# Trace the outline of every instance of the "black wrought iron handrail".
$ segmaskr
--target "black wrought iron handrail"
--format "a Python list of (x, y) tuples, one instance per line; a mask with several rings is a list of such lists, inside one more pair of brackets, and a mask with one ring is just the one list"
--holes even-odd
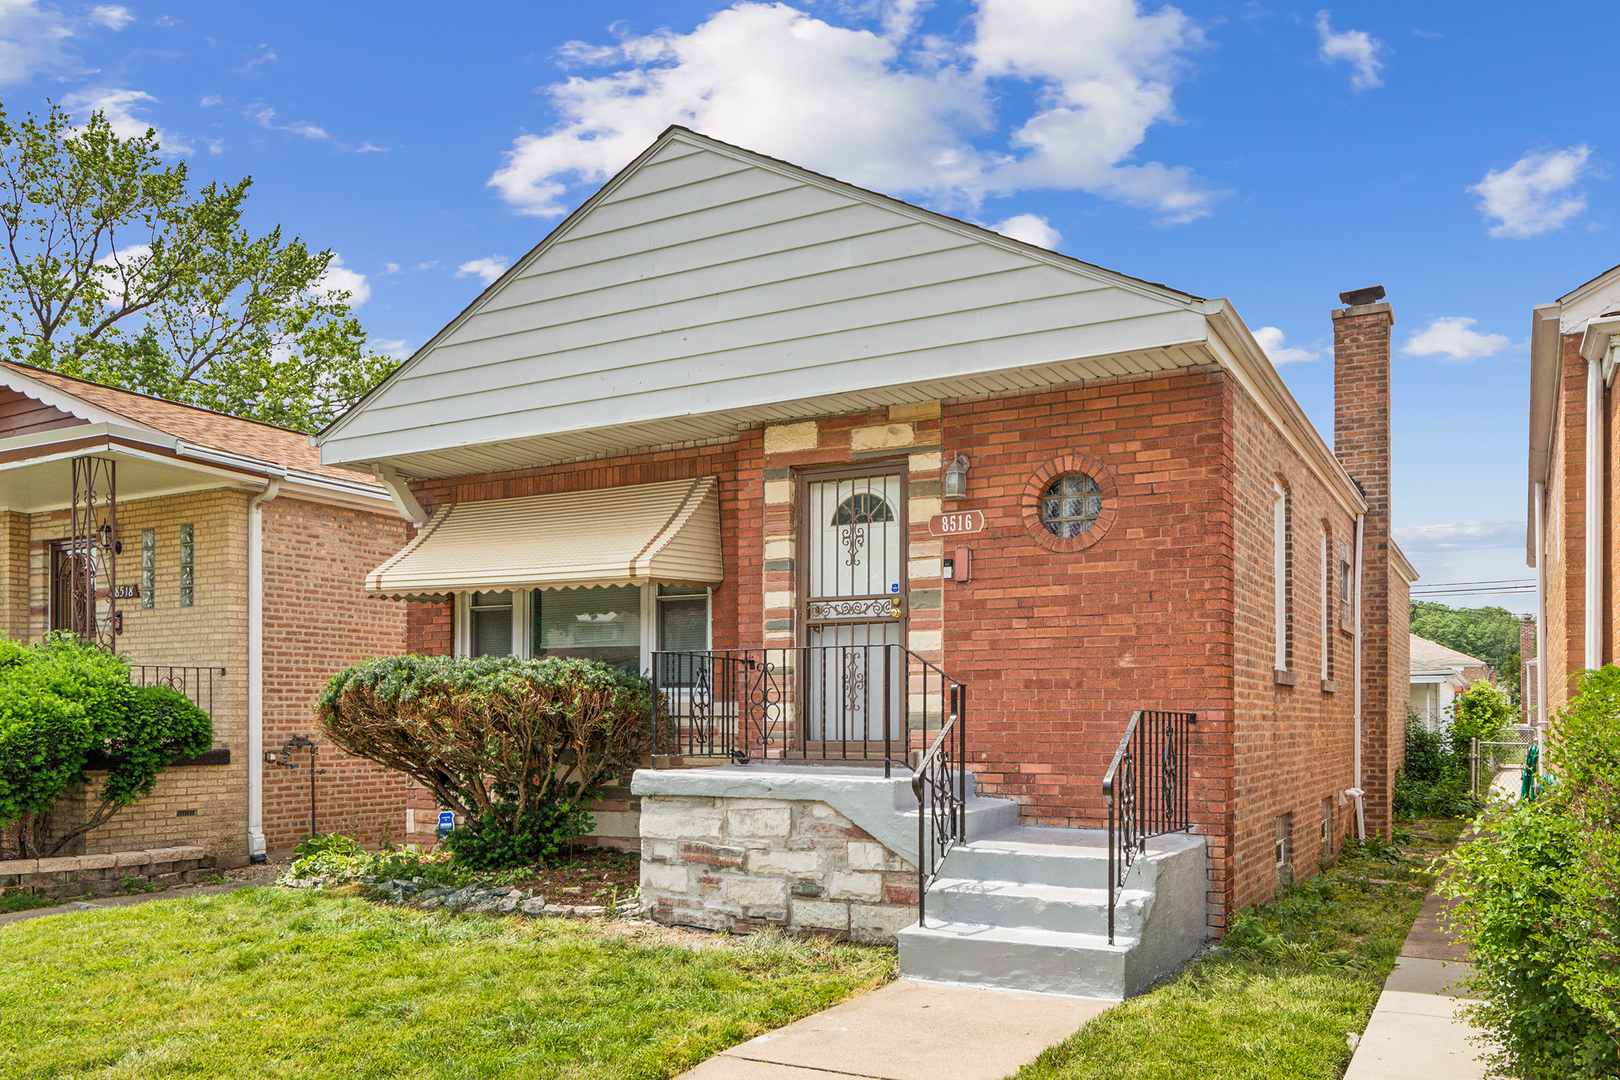
[(1149, 838), (1190, 828), (1188, 788), (1190, 731), (1197, 718), (1197, 713), (1150, 710), (1134, 711), (1103, 780), (1103, 794), (1108, 810), (1108, 942), (1114, 944), (1116, 892), (1122, 888), (1134, 860), (1145, 851)]
[(911, 761), (925, 752), (930, 737), (945, 726), (950, 686), (958, 685), (934, 664), (899, 644), (873, 644), (690, 651), (660, 651), (653, 653), (652, 671), (655, 731), (653, 765), (658, 768), (674, 759), (713, 757), (740, 763), (762, 760), (881, 765), (889, 777), (896, 765), (911, 772)]
[(182, 694), (210, 716), (214, 718), (214, 681), (227, 675), (225, 667), (163, 664), (130, 664), (131, 682), (137, 686), (166, 685)]
[(910, 783), (918, 802), (917, 889), (918, 925), (925, 926), (927, 890), (937, 879), (944, 860), (952, 848), (966, 839), (967, 768), (965, 714), (968, 689), (962, 683), (951, 682), (949, 690), (949, 714), (933, 744), (919, 761)]

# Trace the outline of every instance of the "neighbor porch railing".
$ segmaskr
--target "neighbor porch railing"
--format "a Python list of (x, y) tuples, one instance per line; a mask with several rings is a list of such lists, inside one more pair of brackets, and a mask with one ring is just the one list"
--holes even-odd
[(131, 663), (130, 668), (131, 680), (136, 686), (165, 685), (179, 692), (211, 717), (215, 716), (214, 707), (215, 679), (222, 679), (227, 674), (224, 667)]
[(1188, 790), (1190, 733), (1197, 719), (1197, 713), (1137, 710), (1132, 716), (1103, 781), (1103, 794), (1108, 810), (1108, 941), (1114, 944), (1116, 891), (1122, 889), (1131, 865), (1145, 850), (1149, 838), (1190, 828)]
[(676, 758), (719, 758), (739, 763), (769, 759), (789, 763), (827, 763), (880, 765), (890, 777), (896, 764), (909, 771), (947, 721), (951, 687), (958, 685), (937, 667), (899, 644), (876, 644), (701, 651), (658, 651), (652, 657), (652, 681), (657, 707), (653, 765), (659, 768)]

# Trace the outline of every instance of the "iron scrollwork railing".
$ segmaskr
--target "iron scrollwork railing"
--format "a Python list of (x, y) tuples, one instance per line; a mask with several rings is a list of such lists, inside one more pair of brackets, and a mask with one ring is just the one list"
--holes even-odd
[(912, 787), (918, 802), (918, 884), (917, 888), (918, 926), (925, 926), (927, 890), (937, 878), (944, 859), (952, 848), (966, 839), (966, 804), (968, 792), (965, 723), (967, 687), (953, 681), (948, 690), (949, 712), (940, 732), (913, 774)]
[(1115, 943), (1115, 899), (1137, 857), (1145, 852), (1148, 839), (1190, 828), (1188, 791), (1190, 734), (1197, 713), (1139, 710), (1133, 714), (1104, 779), (1103, 792), (1108, 811), (1108, 941)]
[(752, 649), (654, 652), (652, 667), (656, 729), (653, 764), (659, 768), (674, 759), (717, 758), (740, 763), (763, 760), (881, 765), (889, 777), (897, 765), (907, 772), (946, 722), (949, 687), (956, 685), (933, 665), (897, 643)]
[(227, 675), (224, 667), (154, 664), (130, 664), (131, 681), (137, 686), (164, 685), (177, 691), (210, 716), (214, 717), (214, 681)]

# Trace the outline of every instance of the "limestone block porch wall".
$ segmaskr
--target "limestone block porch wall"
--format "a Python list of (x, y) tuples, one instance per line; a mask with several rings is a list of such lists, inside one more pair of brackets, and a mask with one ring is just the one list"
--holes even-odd
[(655, 921), (732, 932), (751, 932), (772, 924), (794, 932), (821, 933), (860, 941), (894, 942), (900, 929), (916, 921), (916, 869), (826, 803), (811, 800), (643, 795), (641, 801), (641, 898)]

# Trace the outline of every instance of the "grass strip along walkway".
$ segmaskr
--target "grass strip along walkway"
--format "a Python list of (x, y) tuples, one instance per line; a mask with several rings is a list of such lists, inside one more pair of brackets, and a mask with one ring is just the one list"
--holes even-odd
[(1408, 823), (1397, 836), (1399, 851), (1372, 843), (1360, 854), (1352, 848), (1332, 869), (1294, 887), (1275, 903), (1243, 912), (1220, 947), (1159, 988), (1108, 1011), (1018, 1073), (1018, 1080), (1185, 1080), (1190, 1077), (1217, 1077), (1223, 1080), (1335, 1080), (1351, 1056), (1346, 1034), (1363, 1032), (1404, 940), (1433, 882), (1428, 865), (1455, 842), (1465, 823), (1458, 820)]
[(0, 929), (0, 1078), (217, 1077), (652, 1078), (671, 1077), (720, 1050), (886, 982), (893, 976), (893, 951), (761, 934), (747, 939), (714, 938), (634, 924), (505, 920), (388, 908), (355, 899), (261, 887), (223, 895), (45, 918)]

